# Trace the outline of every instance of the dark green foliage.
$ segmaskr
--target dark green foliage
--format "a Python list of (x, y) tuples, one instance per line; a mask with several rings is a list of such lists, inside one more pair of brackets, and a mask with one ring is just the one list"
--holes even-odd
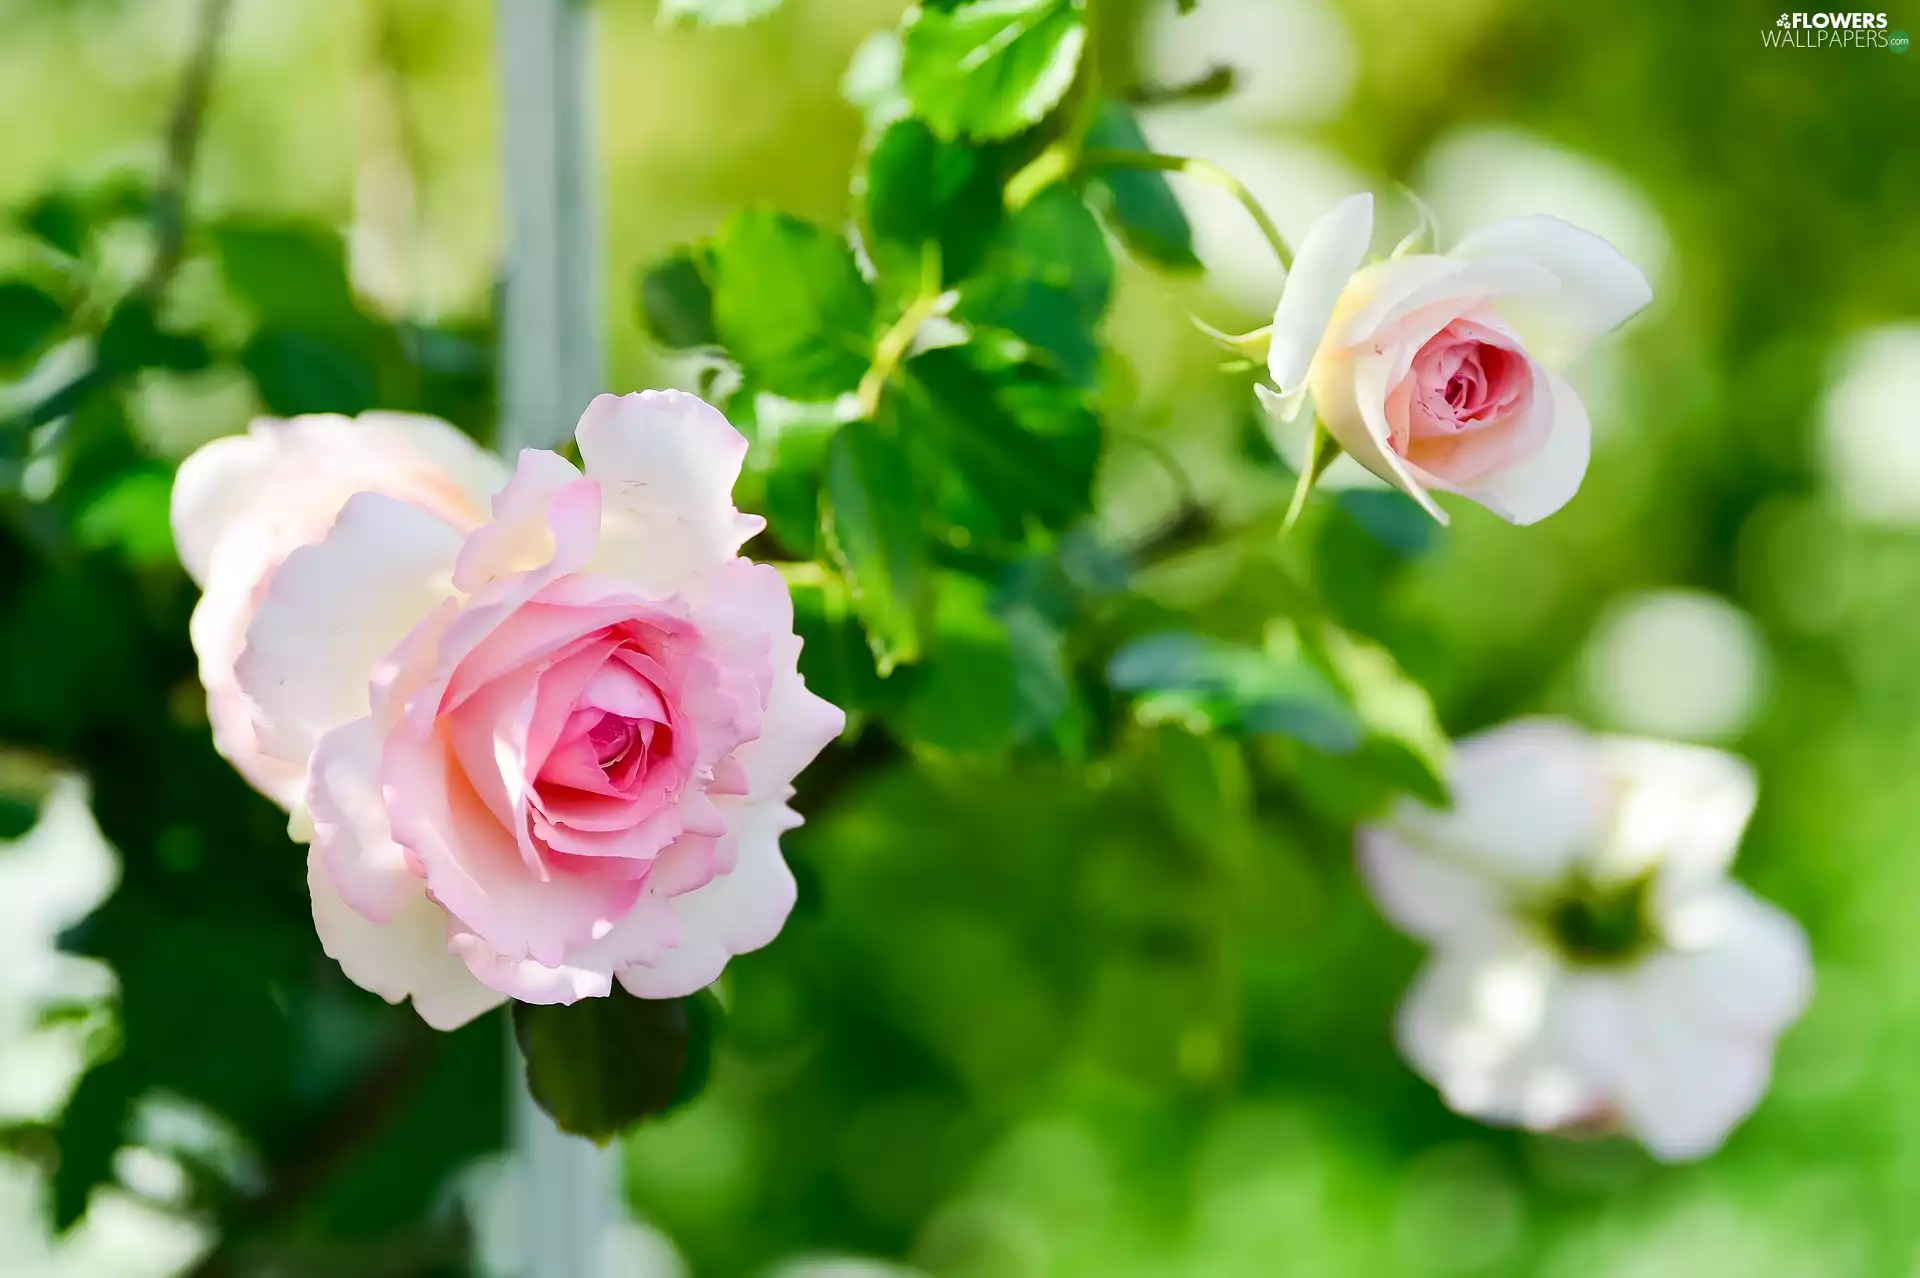
[[(1098, 173), (1088, 184), (1103, 215), (1127, 249), (1144, 260), (1177, 270), (1193, 270), (1201, 266), (1193, 250), (1192, 229), (1164, 173), (1140, 170), (1111, 170)], [(1131, 111), (1117, 102), (1104, 103), (1088, 134), (1088, 144), (1117, 150), (1142, 151), (1151, 149)]]
[(642, 272), (639, 288), (640, 311), (643, 324), (656, 341), (669, 348), (689, 348), (710, 345), (718, 341), (713, 319), (713, 299), (700, 256), (689, 250), (668, 256)]
[(128, 374), (147, 367), (179, 371), (195, 371), (207, 367), (212, 357), (204, 341), (191, 336), (162, 331), (151, 301), (136, 295), (125, 299), (111, 314), (98, 338), (97, 357), (101, 369), (107, 377)]
[(277, 416), (290, 416), (307, 413), (357, 413), (374, 406), (378, 395), (377, 369), (350, 350), (304, 330), (262, 326), (239, 353), (239, 361), (254, 380), (268, 409)]
[(708, 1072), (717, 1008), (705, 993), (677, 999), (640, 999), (616, 986), (610, 995), (565, 1005), (513, 1004), (514, 1034), (526, 1061), (526, 1081), (533, 1096), (563, 1130), (604, 1143), (641, 1120), (663, 1114), (698, 1091)]
[[(321, 1222), (336, 1237), (373, 1236), (418, 1219), (454, 1168), (502, 1140), (500, 1027), (487, 1021), (451, 1037), (430, 1034), (407, 1007), (391, 1008), (349, 986), (314, 938), (302, 850), (287, 840), (285, 814), (249, 789), (211, 746), (186, 628), (195, 593), (174, 561), (168, 518), (171, 458), (156, 457), (132, 414), (142, 379), (244, 372), (271, 412), (412, 408), (481, 424), (493, 416), (490, 323), (396, 324), (373, 317), (352, 294), (338, 237), (305, 223), (234, 222), (197, 230), (228, 297), (253, 324), (235, 345), (174, 320), (165, 276), (116, 293), (94, 272), (104, 231), (150, 212), (141, 187), (114, 183), (36, 199), (17, 219), (37, 244), (67, 260), (61, 276), (85, 304), (66, 309), (35, 287), (0, 288), (0, 327), (10, 354), (30, 358), (57, 340), (91, 340), (93, 360), (0, 428), (10, 458), (29, 447), (54, 480), (30, 495), (18, 489), (22, 469), (0, 468), (0, 748), (84, 770), (103, 832), (123, 856), (118, 889), (64, 939), (68, 948), (111, 966), (119, 989), (87, 1074), (52, 1132), (60, 1152), (49, 1202), (56, 1224), (71, 1225), (112, 1170), (142, 1104), (158, 1094), (204, 1109), (240, 1134), (258, 1182), (190, 1165), (193, 1202), (215, 1215), (234, 1244)], [(8, 789), (5, 838), (32, 808)]]
[(1095, 382), (1099, 367), (1098, 329), (1111, 297), (1115, 266), (1104, 235), (1084, 203), (1067, 187), (1057, 184), (1042, 192), (1008, 221), (992, 249), (987, 268), (963, 287), (958, 316), (971, 322), (1005, 330), (1038, 349), (1069, 379), (1084, 386)]
[(1021, 542), (1030, 524), (1056, 531), (1088, 513), (1101, 442), (1099, 423), (1082, 392), (1043, 365), (1019, 361), (978, 341), (968, 346), (932, 350), (908, 362), (903, 389), (895, 401), (907, 431), (940, 447), (944, 513), (970, 535), (1005, 544)]
[(42, 352), (64, 325), (65, 313), (59, 301), (34, 285), (23, 280), (0, 281), (0, 370), (15, 368)]
[(876, 141), (865, 168), (866, 224), (871, 236), (870, 250), (881, 270), (911, 284), (918, 282), (926, 245), (932, 244), (938, 251), (943, 283), (952, 284), (972, 274), (995, 236), (1002, 214), (1001, 174), (995, 152), (942, 141), (922, 121), (909, 118), (891, 125)]

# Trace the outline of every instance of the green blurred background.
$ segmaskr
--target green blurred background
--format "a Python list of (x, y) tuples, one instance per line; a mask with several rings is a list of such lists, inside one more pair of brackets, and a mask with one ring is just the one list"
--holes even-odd
[[(781, 940), (729, 970), (730, 1030), (709, 1092), (621, 1146), (631, 1208), (619, 1275), (865, 1275), (852, 1256), (945, 1278), (1297, 1275), (1820, 1276), (1920, 1275), (1920, 927), (1920, 686), (1912, 658), (1920, 585), (1920, 54), (1762, 48), (1772, 9), (1645, 0), (1204, 0), (1185, 18), (1168, 3), (1116, 5), (1142, 80), (1171, 84), (1232, 64), (1234, 94), (1142, 111), (1158, 146), (1215, 159), (1250, 183), (1293, 237), (1337, 195), (1368, 185), (1409, 225), (1397, 183), (1421, 192), (1451, 235), (1513, 212), (1552, 211), (1609, 236), (1655, 280), (1656, 305), (1576, 371), (1597, 428), (1593, 471), (1571, 507), (1530, 531), (1463, 509), (1444, 533), (1324, 500), (1300, 553), (1340, 619), (1387, 644), (1458, 736), (1526, 710), (1737, 749), (1759, 766), (1763, 797), (1738, 872), (1808, 927), (1819, 972), (1814, 1005), (1782, 1043), (1771, 1094), (1717, 1157), (1665, 1168), (1624, 1143), (1496, 1133), (1450, 1114), (1392, 1050), (1392, 1012), (1420, 956), (1373, 912), (1353, 878), (1339, 781), (1291, 759), (1282, 784), (1256, 744), (1139, 727), (1098, 760), (843, 750), (801, 787), (809, 823), (786, 841), (803, 899)], [(257, 413), (314, 406), (426, 408), (487, 438), (499, 196), (492, 6), (477, 0), (232, 0), (190, 194), (190, 232), (155, 322), (118, 328), (139, 371), (7, 451), (0, 567), (0, 792), (10, 797), (0, 888), (0, 1273), (26, 1275), (510, 1273), (503, 1028), (494, 1017), (442, 1040), (344, 983), (305, 931), (301, 862), (276, 813), (212, 756), (185, 632), (194, 592), (173, 562), (164, 513), (171, 464)], [(883, 0), (795, 0), (756, 25), (708, 31), (663, 23), (649, 0), (600, 0), (597, 50), (611, 390), (687, 381), (635, 319), (636, 272), (746, 203), (841, 222), (864, 125), (840, 86), (857, 46), (901, 13)], [(137, 281), (154, 252), (139, 226), (202, 9), (197, 0), (0, 0), (0, 274)], [(1100, 531), (1124, 542), (1178, 504), (1176, 471), (1218, 520), (1272, 508), (1288, 478), (1254, 447), (1248, 379), (1223, 376), (1188, 312), (1229, 328), (1257, 325), (1279, 281), (1230, 200), (1183, 190), (1208, 270), (1198, 281), (1124, 270), (1104, 404), (1115, 433), (1101, 481)], [(1231, 541), (1162, 563), (1136, 581), (1140, 605), (1198, 617), (1257, 612), (1277, 587), (1260, 555)], [(13, 414), (66, 376), (58, 349), (0, 368), (0, 409)], [(238, 359), (166, 346), (181, 328), (218, 335)], [(40, 456), (52, 427), (77, 441), (56, 464)]]

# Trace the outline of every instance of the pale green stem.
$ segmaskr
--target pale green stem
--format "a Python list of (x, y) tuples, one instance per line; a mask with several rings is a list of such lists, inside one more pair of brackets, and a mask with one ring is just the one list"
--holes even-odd
[(899, 318), (878, 340), (871, 365), (862, 378), (856, 392), (861, 416), (869, 420), (876, 415), (885, 388), (910, 352), (914, 341), (923, 325), (938, 313), (942, 304), (940, 256), (937, 244), (930, 241), (924, 246), (921, 288), (918, 296), (908, 305)]
[(1316, 413), (1313, 422), (1308, 454), (1301, 469), (1278, 535), (1284, 539), (1292, 529), (1304, 510), (1308, 496), (1317, 481), (1331, 463), (1337, 459), (1341, 450)]
[(1237, 200), (1254, 220), (1284, 269), (1290, 270), (1293, 261), (1290, 247), (1259, 201), (1245, 185), (1229, 173), (1204, 159), (1107, 148), (1088, 148), (1080, 154), (1080, 167), (1084, 170), (1097, 169), (1142, 169), (1178, 173), (1227, 191)]

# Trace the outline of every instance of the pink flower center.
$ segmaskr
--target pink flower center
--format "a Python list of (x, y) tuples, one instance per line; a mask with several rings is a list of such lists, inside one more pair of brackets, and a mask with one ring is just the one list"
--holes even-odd
[(564, 808), (569, 800), (555, 791), (563, 790), (631, 800), (672, 780), (660, 770), (672, 761), (674, 743), (673, 712), (659, 685), (642, 670), (651, 664), (643, 655), (616, 645), (574, 700), (556, 740), (537, 777), (537, 789)]
[(1530, 400), (1532, 378), (1526, 357), (1506, 342), (1503, 336), (1469, 320), (1456, 320), (1432, 338), (1416, 354), (1409, 374), (1414, 384), (1409, 424), (1411, 440), (1447, 436), (1503, 422)]
[(603, 771), (609, 770), (620, 763), (643, 736), (635, 721), (607, 713), (589, 730), (587, 737)]
[(1514, 461), (1536, 443), (1524, 428), (1532, 411), (1535, 376), (1532, 362), (1507, 333), (1490, 324), (1463, 317), (1454, 319), (1425, 342), (1415, 354), (1406, 375), (1390, 392), (1386, 407), (1392, 451), (1433, 475), (1452, 482), (1466, 482)]

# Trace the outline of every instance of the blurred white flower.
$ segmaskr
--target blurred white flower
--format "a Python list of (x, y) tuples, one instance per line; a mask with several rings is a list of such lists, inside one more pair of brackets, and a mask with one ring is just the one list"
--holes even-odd
[(1648, 198), (1625, 176), (1589, 156), (1509, 127), (1472, 127), (1451, 132), (1437, 142), (1419, 167), (1416, 186), (1428, 199), (1445, 233), (1542, 212), (1588, 229), (1615, 245), (1658, 286), (1670, 255), (1670, 240), (1664, 221)]
[(785, 1261), (770, 1273), (769, 1278), (925, 1278), (922, 1271), (868, 1258), (824, 1254)]
[(1444, 812), (1406, 800), (1383, 822), (1358, 831), (1360, 870), (1385, 915), (1435, 950), (1400, 1011), (1400, 1049), (1454, 1109), (1486, 1121), (1538, 1130), (1620, 1130), (1663, 1159), (1681, 1160), (1710, 1154), (1757, 1102), (1767, 1086), (1775, 1037), (1801, 1013), (1811, 986), (1811, 963), (1804, 935), (1794, 920), (1728, 878), (1728, 868), (1757, 796), (1752, 772), (1739, 758), (1703, 747), (1590, 735), (1569, 723), (1533, 718), (1505, 725), (1458, 744), (1452, 779), (1454, 806)]
[(1633, 732), (1688, 739), (1723, 740), (1739, 735), (1751, 721), (1767, 682), (1767, 652), (1759, 628), (1746, 613), (1720, 596), (1689, 590), (1657, 590), (1631, 596), (1608, 610), (1591, 637), (1582, 662), (1587, 691), (1609, 726)]
[(1147, 79), (1156, 86), (1173, 87), (1199, 81), (1221, 67), (1232, 69), (1233, 89), (1221, 99), (1186, 108), (1206, 111), (1219, 118), (1264, 123), (1335, 119), (1351, 96), (1359, 61), (1355, 42), (1340, 14), (1324, 0), (1213, 0), (1185, 13), (1171, 0), (1163, 0), (1150, 7), (1136, 50)]
[(1840, 351), (1836, 375), (1823, 404), (1825, 468), (1848, 514), (1864, 522), (1898, 526), (1920, 522), (1920, 416), (1920, 324), (1883, 327), (1857, 335)]
[(112, 890), (119, 878), (119, 860), (94, 821), (84, 780), (64, 774), (51, 780), (34, 827), (18, 840), (0, 843), (0, 1061), (0, 1122), (51, 1118), (59, 1113), (87, 1064), (89, 1040), (97, 1028), (93, 1016), (45, 1017), (48, 1008), (96, 1009), (102, 1018), (115, 985), (111, 971), (104, 964), (60, 951), (58, 934), (90, 913)]

